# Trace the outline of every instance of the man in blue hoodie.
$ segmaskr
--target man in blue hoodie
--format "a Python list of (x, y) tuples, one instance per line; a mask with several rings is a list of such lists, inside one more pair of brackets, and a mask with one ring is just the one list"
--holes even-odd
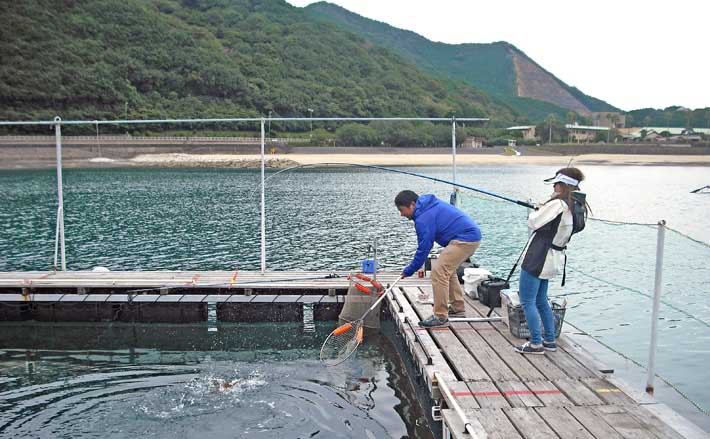
[(481, 232), (475, 221), (462, 211), (430, 194), (419, 196), (414, 191), (404, 190), (395, 197), (395, 204), (401, 215), (414, 221), (418, 240), (418, 247), (412, 262), (402, 270), (402, 277), (408, 277), (415, 273), (424, 263), (435, 242), (444, 248), (432, 270), (431, 276), (434, 299), (433, 315), (418, 324), (423, 327), (440, 327), (449, 325), (448, 316), (463, 315), (465, 308), (463, 293), (457, 277), (457, 268), (475, 252), (481, 242)]

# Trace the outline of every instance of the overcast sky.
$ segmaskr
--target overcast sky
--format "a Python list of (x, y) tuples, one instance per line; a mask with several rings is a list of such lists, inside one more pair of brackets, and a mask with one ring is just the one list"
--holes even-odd
[[(568, 84), (578, 87), (583, 92), (627, 111), (646, 107), (663, 108), (673, 105), (681, 105), (692, 109), (710, 107), (710, 0), (649, 0), (641, 2), (625, 0), (602, 0), (582, 2), (571, 0), (500, 0), (490, 1), (460, 0), (329, 0), (334, 3), (365, 17), (390, 24), (395, 27), (413, 31), (431, 40), (447, 43), (484, 43), (506, 41), (516, 46), (543, 67)], [(286, 0), (296, 6), (304, 6), (315, 2), (308, 0)]]

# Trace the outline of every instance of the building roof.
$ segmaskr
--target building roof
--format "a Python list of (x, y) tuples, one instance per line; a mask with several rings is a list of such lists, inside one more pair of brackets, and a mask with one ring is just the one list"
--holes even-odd
[[(687, 130), (686, 128), (678, 127), (645, 127), (637, 129), (639, 130), (644, 129), (648, 131), (652, 130), (658, 133), (662, 132), (667, 131), (672, 135), (679, 135), (683, 133), (683, 132)], [(703, 134), (710, 135), (710, 128), (692, 128), (693, 132), (697, 134)]]
[(567, 124), (564, 126), (568, 129), (586, 130), (595, 131), (608, 131), (609, 129), (608, 127), (588, 126), (573, 124)]
[(535, 126), (515, 126), (511, 127), (508, 127), (507, 130), (527, 130), (535, 128)]
[[(701, 134), (710, 135), (710, 128), (693, 128), (693, 133), (688, 134), (685, 128), (673, 127), (643, 127), (641, 128), (633, 128), (621, 129), (620, 131), (630, 137), (639, 138), (641, 137), (641, 131), (645, 130), (648, 136), (649, 134), (654, 133), (659, 134), (666, 131), (673, 136), (685, 135), (686, 137), (694, 135), (699, 135)], [(686, 134), (682, 133), (686, 132)]]

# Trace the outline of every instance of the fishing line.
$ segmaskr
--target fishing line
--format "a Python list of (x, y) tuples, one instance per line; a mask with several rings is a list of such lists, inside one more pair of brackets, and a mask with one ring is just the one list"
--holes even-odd
[[(350, 163), (320, 162), (322, 163), (304, 164), (291, 167), (280, 170), (264, 179), (264, 184), (270, 179), (284, 172), (302, 168), (324, 166), (346, 166), (373, 169), (407, 175), (430, 180), (455, 186), (481, 193), (496, 198), (511, 202), (527, 208), (535, 209), (535, 206), (524, 201), (514, 199), (501, 195), (490, 192), (485, 190), (439, 178), (413, 172), (373, 165), (366, 165)], [(256, 188), (252, 193), (252, 197), (256, 190)]]

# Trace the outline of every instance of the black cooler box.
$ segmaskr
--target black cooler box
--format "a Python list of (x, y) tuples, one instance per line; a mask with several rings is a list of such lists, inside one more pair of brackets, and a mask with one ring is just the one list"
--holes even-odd
[(477, 289), (479, 301), (490, 308), (500, 307), (501, 305), (500, 291), (509, 288), (509, 283), (505, 280), (501, 278), (492, 276), (481, 282)]

